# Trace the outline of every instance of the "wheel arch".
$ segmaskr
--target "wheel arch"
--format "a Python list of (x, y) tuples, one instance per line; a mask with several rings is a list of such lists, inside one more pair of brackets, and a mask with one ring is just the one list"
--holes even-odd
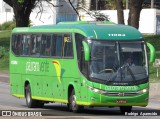
[(31, 88), (31, 84), (29, 80), (26, 80), (24, 83), (24, 95), (25, 97), (26, 93), (25, 89), (28, 84), (30, 84), (30, 88)]
[(72, 90), (75, 90), (75, 88), (73, 84), (69, 84), (68, 89), (68, 99), (67, 97), (69, 103), (69, 98), (72, 92)]

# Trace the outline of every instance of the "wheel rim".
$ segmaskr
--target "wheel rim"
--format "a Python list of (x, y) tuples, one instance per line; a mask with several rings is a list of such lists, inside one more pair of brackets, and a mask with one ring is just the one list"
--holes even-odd
[(29, 104), (31, 100), (29, 91), (25, 91), (27, 92), (26, 97), (28, 105)]
[(72, 109), (74, 110), (76, 107), (76, 96), (74, 94), (72, 97)]

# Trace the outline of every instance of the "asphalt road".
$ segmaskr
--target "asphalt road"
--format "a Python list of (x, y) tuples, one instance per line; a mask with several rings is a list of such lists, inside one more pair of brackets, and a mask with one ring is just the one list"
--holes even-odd
[[(9, 78), (8, 76), (4, 75), (0, 75), (0, 110), (9, 110), (28, 111), (26, 110), (35, 112), (39, 111), (43, 113), (42, 114), (43, 117), (48, 116), (47, 118), (63, 118), (67, 119), (76, 118), (80, 119), (83, 118), (83, 119), (90, 118), (96, 118), (94, 119), (100, 118), (104, 119), (113, 118), (128, 118), (128, 116), (123, 116), (120, 112), (118, 107), (111, 108), (103, 107), (90, 108), (86, 107), (83, 112), (76, 114), (78, 113), (69, 112), (66, 105), (65, 104), (57, 103), (53, 103), (45, 104), (44, 108), (33, 108), (31, 109), (27, 108), (26, 104), (25, 99), (21, 99), (14, 97), (10, 95)], [(149, 105), (146, 107), (133, 107), (133, 111), (139, 110), (138, 113), (139, 113), (144, 110), (148, 112), (154, 109), (156, 112), (156, 110), (160, 110), (160, 101), (159, 84), (157, 89), (156, 84), (155, 84), (149, 88), (151, 92)], [(137, 113), (133, 114), (134, 115)], [(131, 115), (130, 118), (132, 117)], [(62, 116), (64, 117), (61, 117)]]

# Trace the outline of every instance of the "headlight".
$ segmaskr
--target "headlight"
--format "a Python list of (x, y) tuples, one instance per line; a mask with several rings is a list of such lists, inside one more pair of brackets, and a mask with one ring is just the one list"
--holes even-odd
[(138, 91), (138, 94), (142, 94), (150, 91), (149, 90), (147, 87), (146, 89), (145, 89)]
[(87, 85), (87, 88), (93, 92), (97, 93), (102, 94), (106, 93), (106, 91), (95, 88), (92, 87)]

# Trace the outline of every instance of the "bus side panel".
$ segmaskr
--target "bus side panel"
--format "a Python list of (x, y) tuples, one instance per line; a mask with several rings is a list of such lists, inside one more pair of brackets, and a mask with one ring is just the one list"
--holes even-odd
[(10, 83), (11, 87), (10, 92), (11, 90), (11, 94), (16, 96), (17, 95), (23, 95), (23, 90), (22, 92), (23, 87), (21, 79), (21, 75), (19, 74), (10, 74)]
[(28, 75), (24, 75), (23, 78), (24, 81), (23, 81), (25, 85), (25, 81), (29, 81), (31, 88), (32, 96), (37, 97), (35, 98), (46, 97), (48, 98), (49, 96), (50, 98), (53, 96), (51, 96), (53, 89), (50, 88), (53, 87), (53, 82), (51, 80), (53, 79), (50, 77), (41, 75), (35, 74), (37, 75), (29, 74)]
[(47, 59), (46, 63), (47, 62), (49, 63), (48, 72), (46, 76), (44, 76), (44, 80), (43, 81), (47, 80), (46, 81), (46, 83), (45, 81), (43, 86), (44, 90), (44, 94), (46, 92), (48, 93), (47, 96), (47, 97), (51, 97), (55, 99), (61, 99), (65, 98), (62, 96), (64, 96), (63, 87), (63, 82), (61, 74), (63, 72), (61, 71), (62, 65), (62, 59), (57, 59), (53, 58), (51, 59)]
[(21, 58), (17, 59), (12, 53), (11, 51), (10, 54), (10, 84), (11, 88), (10, 90), (12, 95), (19, 97), (23, 97), (23, 88), (22, 77), (21, 72), (22, 74), (21, 70), (22, 71), (21, 69), (23, 68), (23, 65), (21, 61)]
[(56, 75), (56, 73), (54, 69), (54, 66), (52, 66), (53, 64), (49, 66), (53, 67), (51, 69), (49, 74), (44, 76), (42, 76), (42, 81), (43, 83), (41, 88), (43, 88), (43, 92), (42, 97), (45, 97), (51, 99), (63, 99), (63, 88), (62, 84), (58, 81), (58, 79)]
[(54, 92), (53, 85), (54, 87), (53, 77), (49, 76), (42, 76), (42, 80), (43, 84), (42, 83), (43, 88), (43, 92), (42, 97), (53, 98), (54, 95), (53, 90)]
[(31, 74), (30, 76), (29, 74), (29, 78), (31, 82), (31, 86), (32, 96), (42, 96), (43, 94), (43, 88), (42, 90), (43, 85), (43, 81), (41, 76), (39, 76)]
[(81, 93), (80, 91), (81, 95), (81, 97), (79, 101), (86, 102), (88, 102), (89, 98), (88, 100), (88, 89), (86, 85), (88, 84), (88, 79), (87, 81), (86, 76), (85, 78), (83, 74), (81, 77), (81, 85), (80, 89)]
[(76, 59), (63, 59), (63, 63), (62, 74), (62, 78), (63, 76), (62, 80), (64, 88), (64, 93), (63, 91), (64, 99), (67, 99), (68, 101), (68, 91), (69, 85), (72, 85), (74, 89), (76, 94), (77, 100), (79, 100), (81, 96), (80, 95), (80, 86), (81, 82), (80, 78), (80, 74), (78, 70), (79, 70), (77, 66)]
[(53, 60), (56, 61), (58, 61), (61, 65), (62, 63), (61, 59), (56, 59), (58, 60), (47, 58), (48, 59), (42, 58), (30, 58), (23, 62), (23, 63), (25, 67), (22, 69), (25, 75), (23, 75), (23, 84), (25, 84), (25, 81), (29, 81), (31, 88), (33, 98), (41, 100), (52, 100), (52, 98), (59, 99), (63, 99), (63, 85), (60, 83), (61, 79), (59, 80), (58, 78), (56, 68), (54, 63), (53, 65)]

